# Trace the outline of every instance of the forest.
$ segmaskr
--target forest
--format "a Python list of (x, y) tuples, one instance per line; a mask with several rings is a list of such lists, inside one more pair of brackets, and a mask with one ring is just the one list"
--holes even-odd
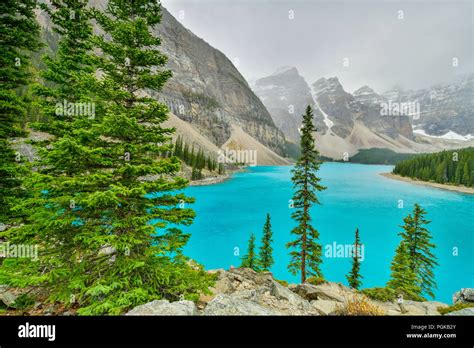
[(447, 151), (432, 154), (420, 155), (410, 159), (397, 163), (392, 173), (425, 181), (431, 181), (442, 184), (461, 185), (468, 187), (474, 186), (474, 148), (471, 147), (463, 149)]

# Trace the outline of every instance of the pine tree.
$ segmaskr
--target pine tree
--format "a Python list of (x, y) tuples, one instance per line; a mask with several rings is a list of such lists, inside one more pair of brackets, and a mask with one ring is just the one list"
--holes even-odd
[(19, 164), (20, 156), (10, 147), (9, 138), (25, 134), (19, 124), (26, 114), (27, 106), (24, 99), (17, 94), (18, 88), (26, 85), (31, 81), (30, 60), (28, 54), (39, 49), (41, 45), (39, 41), (39, 26), (36, 21), (34, 10), (37, 4), (36, 0), (3, 0), (0, 4), (0, 30), (1, 34), (0, 45), (1, 52), (0, 59), (0, 223), (2, 227), (13, 224), (18, 217), (12, 210), (16, 198), (23, 195), (21, 187), (21, 177), (25, 172)]
[(319, 236), (319, 232), (312, 226), (310, 212), (311, 207), (315, 204), (320, 204), (316, 194), (317, 191), (321, 191), (326, 188), (319, 184), (320, 180), (317, 176), (317, 172), (320, 166), (319, 158), (319, 154), (315, 147), (314, 139), (312, 133), (316, 131), (313, 122), (313, 112), (309, 105), (303, 117), (303, 125), (301, 129), (301, 137), (300, 141), (301, 149), (301, 155), (292, 171), (293, 174), (292, 179), (294, 187), (296, 191), (293, 197), (294, 206), (296, 210), (292, 215), (293, 219), (298, 222), (298, 226), (290, 232), (297, 237), (294, 241), (287, 243), (287, 248), (295, 249), (290, 252), (291, 260), (288, 268), (292, 274), (301, 273), (301, 282), (304, 283), (308, 275), (323, 278), (320, 266), (322, 259), (322, 247), (318, 242)]
[(255, 235), (252, 233), (248, 242), (247, 252), (245, 256), (241, 258), (242, 261), (240, 267), (245, 268), (250, 268), (256, 271), (258, 271), (258, 261), (257, 257), (255, 253)]
[[(91, 80), (87, 74), (78, 76), (76, 88), (84, 88), (74, 96), (93, 94), (101, 104), (100, 116), (93, 118), (76, 115), (66, 125), (68, 130), (51, 141), (52, 146), (43, 150), (40, 170), (32, 179), (34, 189), (33, 196), (29, 201), (32, 213), (29, 222), (21, 228), (21, 237), (30, 236), (40, 245), (41, 253), (37, 263), (17, 260), (9, 263), (10, 278), (0, 276), (0, 281), (10, 279), (10, 285), (40, 285), (50, 293), (49, 300), (79, 305), (79, 314), (118, 314), (134, 306), (159, 298), (176, 300), (183, 296), (189, 299), (195, 299), (212, 284), (203, 270), (193, 270), (181, 250), (190, 238), (176, 227), (191, 224), (195, 215), (193, 209), (181, 207), (181, 203), (192, 203), (193, 199), (171, 191), (184, 189), (188, 181), (174, 175), (181, 169), (177, 157), (163, 158), (159, 155), (171, 149), (169, 143), (172, 130), (160, 126), (167, 118), (166, 106), (142, 94), (143, 90), (159, 91), (172, 73), (163, 69), (167, 59), (157, 48), (161, 41), (150, 30), (160, 22), (160, 4), (151, 0), (134, 1), (110, 0), (104, 12), (95, 9), (93, 14), (103, 33), (92, 40), (100, 50), (94, 49), (94, 61), (101, 70), (101, 77)], [(147, 176), (157, 176), (155, 181), (143, 180)], [(13, 267), (21, 262), (21, 267)]]
[(391, 264), (391, 275), (387, 286), (400, 292), (406, 296), (415, 299), (419, 296), (421, 289), (417, 282), (417, 277), (411, 266), (411, 262), (408, 247), (405, 241), (403, 239), (397, 248)]
[(262, 244), (259, 251), (259, 266), (261, 270), (268, 271), (272, 266), (274, 264), (272, 243), (273, 241), (272, 237), (273, 237), (270, 214), (267, 214), (266, 221), (264, 225), (263, 231)]
[(399, 234), (402, 239), (403, 249), (407, 255), (397, 257), (404, 260), (405, 256), (410, 267), (410, 271), (415, 275), (415, 281), (406, 290), (412, 292), (417, 289), (416, 294), (421, 296), (425, 294), (434, 298), (433, 288), (436, 288), (436, 284), (433, 271), (435, 266), (437, 266), (436, 257), (431, 250), (436, 247), (431, 241), (431, 234), (424, 226), (430, 223), (424, 216), (427, 212), (416, 203), (413, 210), (413, 215), (410, 214), (402, 220), (406, 223), (402, 226), (403, 230)]
[(411, 267), (417, 278), (417, 284), (423, 293), (428, 295), (434, 297), (432, 289), (436, 287), (433, 270), (437, 264), (436, 257), (431, 251), (436, 246), (431, 242), (432, 237), (431, 234), (424, 226), (431, 222), (423, 216), (427, 213), (417, 204), (414, 205), (413, 215), (409, 214), (404, 220), (405, 224), (402, 226), (403, 230), (399, 234), (405, 242), (408, 250)]
[(352, 262), (352, 267), (350, 272), (348, 276), (346, 276), (350, 287), (358, 290), (362, 284), (361, 278), (363, 278), (360, 272), (360, 247), (361, 247), (359, 235), (359, 230), (356, 228), (355, 235), (354, 250)]
[(466, 163), (465, 161), (463, 169), (462, 184), (466, 186), (470, 186), (470, 182), (469, 169), (467, 161)]

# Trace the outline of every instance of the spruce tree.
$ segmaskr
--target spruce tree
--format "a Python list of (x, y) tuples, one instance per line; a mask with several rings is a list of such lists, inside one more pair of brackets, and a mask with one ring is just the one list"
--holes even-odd
[(258, 261), (257, 257), (255, 253), (255, 235), (252, 233), (248, 242), (247, 252), (242, 258), (241, 266), (240, 267), (250, 268), (256, 271), (258, 271)]
[(0, 45), (1, 52), (0, 59), (0, 232), (8, 225), (13, 224), (18, 217), (12, 210), (16, 198), (23, 195), (21, 184), (21, 175), (26, 173), (19, 164), (20, 156), (11, 148), (9, 138), (25, 134), (20, 128), (20, 122), (26, 114), (27, 106), (25, 100), (18, 95), (18, 88), (26, 85), (32, 80), (29, 53), (40, 49), (39, 34), (40, 29), (35, 19), (34, 10), (37, 4), (36, 0), (3, 0), (0, 4), (0, 30), (1, 34)]
[(272, 243), (273, 241), (273, 234), (271, 226), (271, 221), (270, 214), (267, 214), (266, 221), (264, 225), (263, 232), (262, 243), (259, 252), (259, 266), (261, 270), (268, 271), (272, 266), (274, 264)]
[(419, 296), (421, 289), (417, 282), (417, 278), (416, 274), (413, 270), (411, 264), (408, 247), (406, 242), (402, 240), (396, 250), (390, 267), (391, 271), (390, 279), (387, 284), (387, 286), (400, 292), (404, 295), (411, 299), (419, 299)]
[(426, 211), (415, 203), (413, 213), (408, 215), (404, 220), (405, 224), (402, 226), (403, 230), (399, 234), (405, 242), (407, 247), (411, 268), (417, 278), (417, 284), (423, 293), (428, 295), (434, 298), (433, 288), (436, 288), (436, 283), (434, 279), (434, 267), (437, 265), (436, 258), (432, 251), (436, 246), (432, 243), (432, 235), (424, 226), (430, 223), (425, 217)]
[(304, 115), (300, 141), (301, 149), (301, 153), (300, 157), (292, 170), (293, 175), (292, 179), (295, 191), (293, 198), (294, 206), (296, 210), (291, 217), (299, 224), (290, 232), (297, 238), (286, 244), (287, 248), (294, 249), (290, 252), (291, 260), (288, 268), (292, 274), (301, 273), (301, 282), (304, 283), (308, 275), (323, 278), (320, 266), (322, 259), (322, 248), (318, 241), (319, 237), (319, 233), (313, 226), (310, 211), (314, 204), (320, 204), (315, 192), (324, 190), (326, 188), (319, 184), (320, 179), (317, 175), (320, 165), (319, 154), (315, 147), (313, 135), (315, 131), (312, 108), (308, 106)]
[(360, 272), (360, 247), (361, 247), (358, 227), (355, 232), (354, 251), (352, 261), (352, 267), (350, 273), (346, 277), (348, 281), (350, 287), (358, 290), (362, 284), (361, 278), (363, 278)]

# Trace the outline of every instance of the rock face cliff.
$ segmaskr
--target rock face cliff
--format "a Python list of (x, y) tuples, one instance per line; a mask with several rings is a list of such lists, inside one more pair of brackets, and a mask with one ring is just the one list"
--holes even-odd
[(412, 119), (413, 124), (417, 130), (421, 130), (428, 135), (437, 136), (442, 136), (450, 132), (463, 136), (474, 136), (474, 74), (464, 76), (454, 83), (437, 85), (428, 89), (414, 90), (404, 90), (399, 88), (395, 88), (384, 93), (385, 98), (393, 102), (406, 103), (419, 103), (420, 111), (420, 117)]
[(271, 115), (275, 124), (285, 135), (287, 139), (294, 142), (298, 142), (299, 138), (299, 134), (298, 129), (301, 125), (302, 119), (301, 115), (304, 113), (306, 106), (313, 104), (310, 88), (304, 79), (294, 67), (282, 67), (269, 76), (257, 80), (252, 88), (263, 103)]
[(223, 53), (214, 48), (181, 25), (164, 7), (162, 22), (157, 28), (157, 33), (162, 39), (161, 49), (169, 58), (168, 67), (173, 73), (173, 77), (168, 81), (159, 97), (167, 103), (173, 113), (181, 119), (194, 125), (208, 138), (219, 147), (228, 140), (231, 134), (232, 125), (242, 128), (245, 132), (273, 150), (280, 155), (284, 154), (285, 136), (275, 125), (269, 113), (258, 97), (253, 92), (246, 81), (233, 64)]
[[(152, 93), (153, 96), (167, 104), (172, 114), (191, 126), (191, 131), (183, 135), (187, 142), (195, 142), (195, 133), (219, 147), (232, 138), (232, 130), (236, 128), (240, 129), (264, 147), (265, 152), (275, 153), (280, 156), (285, 155), (285, 136), (275, 125), (268, 111), (230, 60), (221, 52), (210, 45), (187, 29), (169, 13), (166, 9), (162, 7), (162, 21), (155, 29), (162, 42), (160, 49), (168, 58), (167, 69), (171, 70), (173, 74), (160, 93)], [(52, 25), (47, 15), (43, 12), (37, 12), (38, 20), (44, 29), (51, 32)], [(107, 6), (107, 0), (90, 0), (89, 5), (96, 8), (103, 9)], [(258, 164), (283, 164), (287, 163), (282, 157), (275, 162)], [(248, 148), (247, 144), (238, 144), (239, 149), (257, 150)], [(214, 146), (209, 146), (203, 149), (209, 153), (213, 153)]]

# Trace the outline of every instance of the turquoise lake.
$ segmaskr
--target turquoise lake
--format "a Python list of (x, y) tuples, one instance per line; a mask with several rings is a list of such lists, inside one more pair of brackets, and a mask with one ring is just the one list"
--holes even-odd
[[(359, 228), (361, 241), (364, 245), (364, 260), (361, 267), (363, 278), (363, 288), (369, 287), (384, 286), (390, 275), (390, 263), (399, 240), (398, 234), (403, 217), (412, 211), (414, 202), (418, 203), (428, 212), (427, 218), (432, 221), (427, 227), (432, 233), (439, 264), (435, 271), (438, 288), (434, 299), (451, 304), (453, 293), (464, 287), (474, 287), (474, 207), (474, 196), (417, 185), (385, 178), (380, 173), (390, 172), (393, 166), (382, 166), (336, 163), (324, 163), (319, 172), (326, 190), (318, 194), (322, 204), (312, 209), (313, 224), (320, 233), (320, 241), (323, 246), (323, 259), (322, 270), (327, 280), (347, 284), (345, 277), (350, 268), (350, 257), (325, 257), (326, 245), (353, 243), (355, 229)], [(196, 203), (192, 205), (197, 214), (194, 224), (182, 229), (193, 234), (185, 250), (186, 255), (204, 265), (206, 269), (226, 268), (240, 265), (240, 257), (245, 254), (250, 233), (255, 233), (259, 245), (266, 214), (271, 214), (274, 237), (274, 254), (275, 264), (271, 270), (276, 278), (297, 283), (300, 276), (293, 276), (287, 270), (289, 258), (285, 244), (292, 239), (290, 232), (295, 225), (291, 217), (292, 210), (288, 204), (292, 196), (291, 167), (251, 167), (245, 172), (235, 174), (230, 180), (214, 185), (188, 187), (185, 193), (196, 198)], [(240, 256), (235, 256), (236, 248), (240, 249)]]

